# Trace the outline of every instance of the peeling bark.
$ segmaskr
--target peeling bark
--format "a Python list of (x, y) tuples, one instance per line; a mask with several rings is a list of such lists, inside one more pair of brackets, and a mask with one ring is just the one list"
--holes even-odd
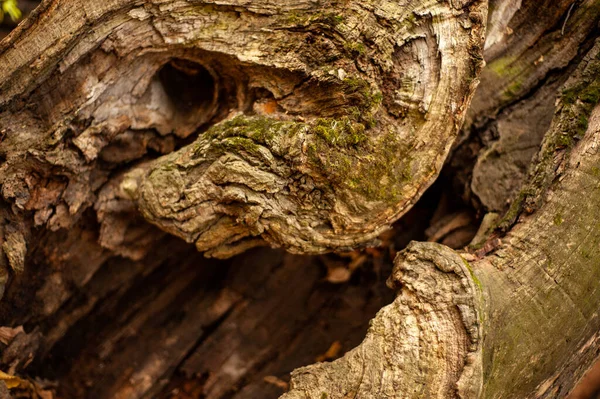
[[(530, 184), (539, 183), (540, 207), (531, 216), (523, 216), (502, 240), (492, 237), (489, 242), (493, 249), (484, 257), (467, 253), (459, 254), (437, 244), (413, 243), (396, 258), (392, 280), (398, 283), (400, 290), (395, 302), (382, 310), (372, 322), (369, 332), (361, 345), (333, 363), (315, 365), (296, 371), (292, 380), (292, 391), (283, 398), (409, 397), (512, 398), (516, 397), (547, 398), (565, 397), (600, 354), (598, 306), (600, 295), (598, 285), (600, 238), (598, 219), (600, 179), (600, 117), (599, 96), (590, 97), (591, 89), (596, 93), (600, 48), (597, 44), (585, 58), (564, 89), (552, 124), (538, 156), (543, 161), (532, 165), (532, 177), (546, 172), (543, 178), (531, 180)], [(556, 137), (570, 133), (569, 128), (584, 115), (587, 125), (573, 137), (572, 147), (556, 146)], [(451, 269), (461, 282), (443, 281)], [(554, 167), (541, 167), (549, 151)], [(463, 367), (462, 377), (457, 379), (456, 371)], [(421, 269), (427, 264), (435, 273)], [(583, 189), (587, 192), (585, 196), (575, 195)], [(456, 319), (449, 321), (448, 313), (453, 313)]]
[[(11, 375), (43, 377), (61, 384), (55, 389), (64, 397), (125, 398), (161, 397), (310, 398), (564, 398), (600, 353), (598, 307), (600, 175), (600, 50), (595, 29), (600, 18), (598, 1), (492, 1), (484, 46), (487, 1), (342, 1), (312, 2), (228, 1), (81, 2), (77, 0), (46, 0), (0, 44), (0, 251), (0, 367)], [(455, 251), (438, 243), (406, 242), (416, 228), (423, 239), (440, 240), (452, 229), (471, 226), (473, 212), (460, 214), (447, 225), (441, 216), (428, 230), (422, 215), (406, 214), (437, 177), (456, 137), (460, 136), (449, 168), (462, 168), (454, 180), (465, 187), (464, 197), (491, 213), (470, 250)], [(249, 248), (268, 245), (301, 255), (350, 250), (375, 244), (400, 216), (395, 231), (401, 244), (330, 258), (291, 255), (277, 250)], [(390, 273), (389, 284), (397, 293), (381, 291), (382, 275)], [(348, 270), (331, 277), (329, 261)], [(391, 271), (390, 257), (403, 246)], [(38, 390), (39, 380), (27, 384), (29, 390)], [(379, 308), (365, 335), (366, 323)]]

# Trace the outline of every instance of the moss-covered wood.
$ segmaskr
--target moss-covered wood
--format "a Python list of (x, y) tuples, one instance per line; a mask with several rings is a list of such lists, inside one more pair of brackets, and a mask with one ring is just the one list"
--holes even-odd
[[(47, 0), (0, 45), (0, 293), (0, 369), (18, 377), (41, 376), (60, 383), (57, 390), (66, 397), (128, 398), (165, 397), (182, 393), (210, 398), (282, 397), (291, 399), (563, 397), (599, 354), (598, 288), (600, 159), (596, 27), (599, 2), (491, 0), (490, 28), (483, 52), (487, 1), (184, 1), (111, 1)], [(479, 79), (483, 55), (489, 61), (465, 131), (493, 130), (490, 123), (499, 111), (498, 127), (523, 119), (539, 99), (534, 119), (551, 124), (530, 174), (519, 164), (520, 179), (529, 179), (504, 220), (505, 230), (479, 235), (478, 250), (457, 252), (436, 243), (411, 243), (398, 256), (388, 285), (398, 292), (395, 301), (380, 289), (393, 247), (369, 251), (374, 267), (353, 276), (350, 284), (333, 285), (323, 270), (327, 257), (303, 257), (265, 248), (255, 249), (230, 260), (205, 260), (202, 255), (225, 258), (265, 244), (304, 254), (353, 249), (368, 245), (408, 210), (436, 178), (461, 127)], [(502, 198), (486, 209), (501, 211), (507, 198), (488, 170), (507, 161), (484, 164), (512, 143), (512, 135), (500, 136), (479, 159), (474, 192)], [(293, 373), (289, 388), (283, 380), (293, 368), (318, 361)], [(400, 234), (422, 220), (400, 221)], [(368, 318), (379, 309), (361, 345)], [(363, 261), (364, 253), (353, 252), (351, 263)], [(547, 129), (531, 120), (539, 137)]]

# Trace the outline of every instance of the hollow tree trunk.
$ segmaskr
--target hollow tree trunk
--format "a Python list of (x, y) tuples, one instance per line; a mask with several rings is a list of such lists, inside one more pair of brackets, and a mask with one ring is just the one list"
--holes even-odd
[[(600, 12), (598, 0), (544, 2), (504, 0), (484, 0), (416, 1), (113, 1), (46, 0), (0, 44), (1, 219), (0, 306), (1, 369), (11, 375), (42, 377), (59, 383), (58, 394), (67, 397), (275, 397), (283, 393), (284, 375), (298, 366), (338, 357), (339, 347), (350, 350), (364, 335), (363, 325), (380, 307), (361, 344), (336, 360), (297, 369), (283, 398), (500, 398), (565, 396), (597, 357), (599, 349), (600, 205), (600, 45), (595, 43)], [(499, 214), (498, 222), (475, 237), (479, 247), (459, 252), (439, 244), (411, 242), (391, 263), (378, 252), (379, 269), (346, 286), (324, 284), (319, 264), (328, 258), (285, 254), (278, 250), (254, 249), (230, 260), (204, 260), (200, 256), (227, 258), (258, 246), (280, 247), (291, 253), (310, 255), (370, 246), (395, 222), (399, 245), (420, 227), (418, 209), (406, 214), (436, 178), (454, 144), (447, 169), (459, 194), (481, 211)], [(7, 378), (0, 389), (26, 390), (34, 397), (42, 382), (11, 387)], [(379, 289), (380, 274), (388, 272), (397, 298)]]

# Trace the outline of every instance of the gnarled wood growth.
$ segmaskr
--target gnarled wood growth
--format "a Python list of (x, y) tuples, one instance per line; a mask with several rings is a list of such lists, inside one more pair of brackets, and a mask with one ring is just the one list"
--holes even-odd
[[(370, 4), (361, 2), (285, 3), (275, 6), (265, 3), (158, 2), (139, 6), (129, 0), (115, 3), (57, 3), (56, 8), (41, 9), (35, 26), (15, 32), (5, 44), (0, 77), (4, 115), (6, 159), (4, 176), (16, 176), (4, 183), (6, 200), (17, 199), (20, 207), (34, 213), (35, 224), (55, 228), (71, 225), (82, 210), (95, 203), (104, 229), (115, 230), (109, 208), (117, 199), (132, 197), (147, 220), (195, 245), (208, 255), (224, 257), (265, 242), (304, 254), (355, 247), (370, 242), (409, 208), (436, 177), (464, 117), (481, 65), (480, 56), (485, 8), (482, 1), (440, 3), (384, 2)], [(113, 147), (124, 141), (147, 151), (134, 136), (147, 133), (160, 153), (169, 151), (168, 138), (187, 138), (202, 129), (197, 141), (166, 157), (132, 169), (116, 184), (108, 184), (115, 192), (99, 194), (113, 203), (98, 202), (90, 185), (101, 186), (108, 178), (97, 176), (101, 161), (121, 164), (134, 161), (135, 153), (116, 155)], [(23, 162), (23, 158), (47, 165), (61, 165), (69, 191), (39, 205), (29, 199), (36, 196), (24, 180), (36, 169)], [(101, 239), (108, 248), (119, 252), (119, 242), (103, 233)], [(60, 27), (69, 25), (71, 34), (65, 36)], [(28, 110), (15, 116), (16, 109)]]
[(371, 322), (369, 332), (360, 346), (347, 353), (344, 357), (331, 363), (317, 364), (294, 371), (290, 390), (282, 399), (367, 397), (372, 398), (402, 398), (406, 397), (439, 398), (459, 397), (464, 398), (476, 398), (480, 396), (483, 381), (481, 343), (482, 294), (471, 275), (468, 263), (452, 250), (440, 244), (412, 242), (396, 259), (396, 266), (389, 281), (391, 285), (401, 287), (400, 293), (392, 304), (383, 308)]
[[(291, 391), (285, 398), (317, 398), (373, 397), (402, 398), (408, 397), (459, 398), (548, 398), (565, 397), (600, 354), (598, 306), (600, 299), (598, 257), (600, 253), (600, 235), (598, 213), (600, 206), (600, 109), (597, 105), (600, 98), (600, 45), (596, 45), (585, 58), (564, 89), (551, 128), (547, 134), (538, 158), (542, 161), (532, 168), (530, 184), (539, 184), (539, 210), (531, 216), (522, 216), (516, 226), (500, 241), (493, 236), (487, 244), (489, 254), (484, 257), (466, 253), (459, 254), (437, 244), (413, 243), (397, 257), (391, 281), (399, 283), (400, 293), (394, 303), (383, 309), (372, 322), (364, 343), (340, 359), (328, 364), (319, 364), (297, 370), (292, 377)], [(572, 147), (563, 147), (559, 138), (569, 135)], [(552, 162), (553, 168), (544, 167), (544, 162)], [(586, 196), (574, 194), (586, 190)]]
[[(224, 1), (88, 2), (46, 1), (0, 45), (1, 213), (0, 283), (7, 288), (0, 310), (2, 328), (0, 366), (12, 374), (41, 376), (60, 382), (59, 391), (65, 397), (127, 398), (185, 396), (252, 398), (278, 396), (286, 382), (278, 380), (299, 364), (331, 359), (357, 343), (365, 319), (389, 300), (372, 276), (338, 288), (324, 287), (318, 259), (256, 249), (232, 261), (202, 260), (196, 249), (215, 257), (227, 257), (258, 245), (282, 246), (290, 252), (313, 253), (365, 246), (411, 207), (437, 175), (465, 116), (480, 70), (486, 1), (314, 2)], [(337, 360), (297, 369), (283, 398), (497, 398), (565, 396), (598, 354), (598, 325), (600, 237), (598, 233), (600, 128), (599, 49), (594, 43), (598, 1), (549, 2), (537, 20), (535, 2), (499, 0), (493, 2), (485, 54), (490, 65), (468, 121), (466, 142), (495, 128), (492, 117), (498, 113), (498, 124), (526, 118), (527, 109), (540, 113), (533, 137), (545, 139), (533, 165), (525, 175), (526, 155), (518, 178), (496, 189), (490, 181), (489, 151), (480, 157), (470, 184), (486, 210), (503, 211), (508, 194), (527, 176), (526, 182), (500, 226), (474, 253), (456, 252), (438, 244), (413, 242), (397, 256), (389, 285), (399, 291), (395, 301), (378, 312), (362, 344)]]

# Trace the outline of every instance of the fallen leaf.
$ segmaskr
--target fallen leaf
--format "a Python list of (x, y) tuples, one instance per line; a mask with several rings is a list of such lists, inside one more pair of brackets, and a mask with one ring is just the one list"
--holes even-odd
[(334, 341), (329, 348), (325, 353), (317, 357), (316, 360), (318, 362), (322, 362), (328, 360), (333, 360), (339, 357), (342, 347), (341, 343), (338, 341)]
[(263, 379), (265, 382), (279, 387), (285, 390), (289, 389), (289, 384), (275, 376), (269, 375), (271, 376), (265, 376)]
[(15, 328), (7, 327), (0, 327), (0, 342), (6, 345), (8, 345), (14, 338), (14, 337), (20, 333), (24, 332), (23, 326), (19, 326)]
[(2, 371), (0, 371), (0, 380), (4, 382), (8, 388), (9, 389), (21, 388), (24, 389), (28, 388), (31, 384), (26, 380), (24, 380), (16, 376), (8, 374)]

